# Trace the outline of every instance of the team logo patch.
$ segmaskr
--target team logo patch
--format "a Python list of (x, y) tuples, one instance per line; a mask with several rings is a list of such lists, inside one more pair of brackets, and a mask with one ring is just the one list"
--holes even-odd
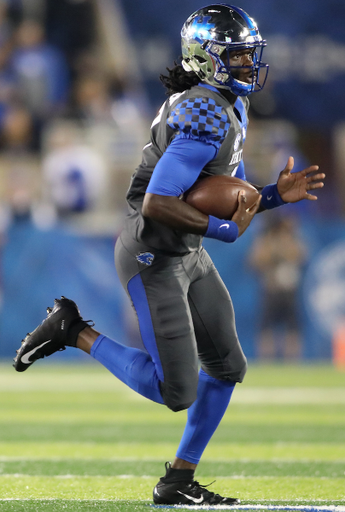
[(137, 261), (148, 266), (151, 265), (153, 261), (155, 256), (152, 253), (148, 252), (142, 252), (137, 255), (136, 256)]

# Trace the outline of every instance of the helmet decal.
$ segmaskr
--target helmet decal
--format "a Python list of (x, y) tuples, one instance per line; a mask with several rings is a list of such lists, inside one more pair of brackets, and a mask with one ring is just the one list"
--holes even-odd
[(213, 39), (212, 29), (215, 30), (215, 24), (211, 22), (211, 16), (196, 16), (192, 22), (189, 29), (190, 33), (194, 38), (194, 39), (199, 40), (202, 44), (205, 39)]

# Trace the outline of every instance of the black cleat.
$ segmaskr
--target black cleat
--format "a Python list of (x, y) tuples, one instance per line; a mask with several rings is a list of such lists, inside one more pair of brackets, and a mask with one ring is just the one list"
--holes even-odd
[(202, 506), (209, 505), (235, 505), (240, 503), (240, 500), (233, 498), (225, 498), (206, 489), (207, 486), (200, 485), (197, 481), (193, 480), (189, 481), (183, 481), (169, 480), (169, 471), (171, 467), (170, 463), (166, 463), (165, 465), (167, 473), (165, 477), (162, 477), (153, 490), (153, 499), (155, 504), (164, 505), (198, 505)]
[(66, 346), (75, 346), (79, 332), (89, 325), (88, 322), (84, 321), (75, 302), (64, 297), (60, 299), (55, 299), (53, 308), (47, 308), (47, 317), (32, 333), (28, 333), (22, 342), (22, 346), (17, 350), (17, 356), (15, 357), (13, 366), (19, 372), (23, 372), (38, 359), (48, 356), (58, 351), (65, 350)]

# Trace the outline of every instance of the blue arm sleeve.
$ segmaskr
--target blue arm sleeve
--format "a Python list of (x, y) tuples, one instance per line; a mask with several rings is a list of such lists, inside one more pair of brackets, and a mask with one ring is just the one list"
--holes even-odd
[(175, 138), (168, 147), (158, 162), (155, 168), (148, 186), (147, 192), (159, 195), (172, 196), (179, 196), (191, 187), (197, 179), (204, 166), (216, 156), (217, 149), (211, 144), (191, 139)]

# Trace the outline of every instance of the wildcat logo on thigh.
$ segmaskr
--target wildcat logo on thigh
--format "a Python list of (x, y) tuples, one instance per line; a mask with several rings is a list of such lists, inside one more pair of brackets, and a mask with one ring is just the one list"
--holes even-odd
[(151, 265), (154, 259), (154, 254), (153, 254), (149, 252), (142, 252), (137, 255), (136, 256), (137, 261), (148, 266)]

